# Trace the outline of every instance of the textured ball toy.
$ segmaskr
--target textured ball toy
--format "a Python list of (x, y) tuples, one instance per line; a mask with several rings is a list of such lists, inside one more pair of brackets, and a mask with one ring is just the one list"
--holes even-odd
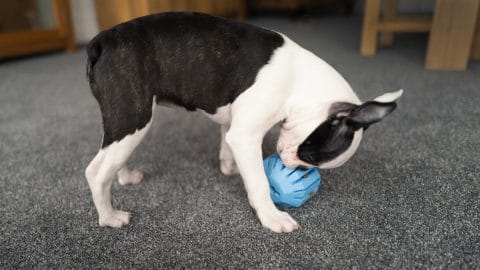
[(299, 207), (313, 196), (318, 191), (321, 180), (319, 170), (316, 168), (310, 168), (306, 169), (300, 168), (291, 169), (286, 167), (282, 162), (278, 154), (274, 154), (264, 160), (264, 167), (270, 186), (270, 194), (274, 203), (278, 205), (290, 207)]

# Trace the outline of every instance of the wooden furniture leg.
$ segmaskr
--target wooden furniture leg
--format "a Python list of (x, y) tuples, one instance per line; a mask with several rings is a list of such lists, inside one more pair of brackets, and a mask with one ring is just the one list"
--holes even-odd
[(475, 29), (474, 39), (471, 50), (471, 58), (476, 60), (480, 60), (480, 5), (477, 17), (476, 30)]
[(69, 1), (63, 0), (54, 0), (54, 13), (59, 35), (65, 39), (65, 49), (67, 52), (71, 52), (75, 51), (76, 47), (71, 18)]
[(365, 6), (363, 26), (361, 43), (361, 47), (360, 51), (363, 56), (371, 56), (376, 53), (377, 43), (377, 28), (379, 23), (380, 17), (380, 0), (366, 0)]
[(475, 28), (479, 8), (480, 0), (437, 0), (434, 15), (432, 27), (430, 34), (426, 60), (426, 69), (432, 69), (459, 70), (465, 70), (467, 66)]
[[(395, 0), (385, 0), (384, 5), (383, 20), (387, 22), (395, 20), (397, 8), (397, 1)], [(379, 41), (381, 45), (389, 46), (393, 45), (394, 39), (394, 32), (381, 32)]]

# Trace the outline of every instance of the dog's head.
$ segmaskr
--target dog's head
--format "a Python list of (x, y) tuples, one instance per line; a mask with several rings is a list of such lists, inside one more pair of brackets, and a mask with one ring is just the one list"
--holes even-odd
[(295, 141), (299, 142), (294, 145), (289, 144), (289, 147), (282, 147), (288, 144), (279, 142), (278, 150), (282, 159), (286, 166), (291, 167), (304, 166), (308, 167), (315, 166), (323, 169), (330, 168), (334, 168), (340, 166), (350, 159), (356, 151), (361, 140), (364, 131), (372, 124), (378, 122), (390, 113), (396, 108), (396, 100), (402, 95), (403, 91), (399, 91), (385, 94), (371, 101), (358, 105), (346, 102), (335, 102), (330, 104), (328, 109), (322, 114), (323, 118), (318, 126), (307, 134), (303, 134), (302, 139), (298, 140), (298, 134)]

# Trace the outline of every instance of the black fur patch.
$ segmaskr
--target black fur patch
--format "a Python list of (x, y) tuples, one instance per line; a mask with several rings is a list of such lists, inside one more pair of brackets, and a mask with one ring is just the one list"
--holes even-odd
[(350, 103), (336, 103), (331, 106), (329, 113), (330, 117), (316, 128), (305, 140), (298, 148), (297, 153), (298, 157), (303, 161), (316, 166), (334, 159), (349, 148), (353, 140), (354, 134), (356, 129), (346, 124), (346, 116), (358, 106)]
[(347, 150), (353, 141), (355, 131), (361, 129), (366, 130), (370, 125), (379, 121), (394, 110), (397, 107), (395, 102), (384, 103), (375, 101), (371, 101), (358, 105), (341, 102), (332, 104), (329, 111), (329, 118), (315, 129), (299, 147), (297, 153), (299, 159), (316, 166), (334, 159)]
[(268, 63), (275, 49), (283, 45), (284, 40), (278, 33), (247, 24), (228, 20), (199, 13), (164, 13), (142, 17), (116, 26), (97, 35), (87, 46), (88, 60), (87, 73), (92, 91), (101, 108), (105, 133), (102, 148), (142, 128), (149, 122), (152, 112), (152, 101), (155, 94), (158, 103), (165, 102), (176, 104), (190, 110), (201, 109), (211, 114), (215, 113), (217, 108), (232, 102), (239, 95), (253, 84), (259, 70)]

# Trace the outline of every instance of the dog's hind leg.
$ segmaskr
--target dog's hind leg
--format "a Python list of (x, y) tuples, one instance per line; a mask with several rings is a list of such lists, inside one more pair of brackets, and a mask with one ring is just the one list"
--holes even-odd
[(114, 31), (98, 35), (95, 39), (90, 42), (87, 48), (88, 58), (87, 73), (90, 86), (93, 95), (99, 104), (102, 115), (104, 133), (102, 147), (85, 171), (86, 177), (92, 193), (94, 203), (97, 210), (100, 226), (120, 227), (127, 224), (131, 217), (130, 213), (116, 210), (112, 207), (110, 190), (114, 176), (118, 175), (120, 184), (135, 183), (140, 182), (142, 174), (137, 171), (131, 171), (124, 167), (128, 158), (144, 137), (150, 127), (153, 113), (153, 108), (156, 104), (154, 91), (158, 85), (152, 83), (151, 74), (159, 74), (158, 63), (148, 57), (144, 57), (144, 42), (127, 42)]
[(219, 155), (220, 163), (220, 168), (222, 173), (227, 176), (235, 174), (239, 174), (239, 172), (234, 159), (234, 156), (230, 147), (225, 140), (225, 137), (230, 125), (224, 124), (222, 124), (224, 125), (221, 125), (221, 142)]
[(140, 182), (142, 176), (141, 172), (128, 170), (125, 166), (126, 161), (142, 140), (149, 129), (152, 121), (153, 107), (155, 103), (151, 97), (138, 97), (134, 95), (115, 99), (115, 97), (122, 97), (118, 95), (111, 98), (101, 100), (100, 105), (102, 113), (104, 132), (102, 148), (86, 169), (85, 174), (92, 193), (93, 200), (98, 213), (99, 223), (100, 226), (120, 227), (129, 223), (131, 217), (131, 213), (115, 210), (112, 206), (110, 189), (114, 178), (117, 173), (121, 184)]
[(118, 182), (122, 185), (134, 184), (138, 184), (142, 181), (144, 176), (142, 172), (138, 170), (134, 169), (129, 169), (124, 165), (117, 173)]
[(126, 136), (122, 139), (113, 143), (110, 145), (101, 149), (86, 170), (86, 175), (92, 194), (94, 203), (98, 212), (99, 218), (99, 226), (120, 227), (129, 223), (132, 214), (127, 212), (116, 210), (112, 207), (110, 190), (113, 179), (117, 172), (125, 173), (125, 169), (122, 169), (128, 158), (144, 137), (150, 127), (151, 121), (146, 126), (138, 130), (134, 133)]

